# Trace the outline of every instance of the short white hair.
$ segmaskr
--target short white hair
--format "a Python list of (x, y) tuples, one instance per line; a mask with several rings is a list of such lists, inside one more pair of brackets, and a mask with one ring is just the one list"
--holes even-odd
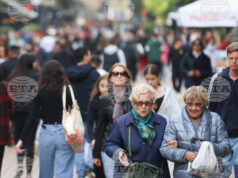
[(148, 84), (146, 83), (141, 83), (143, 84), (138, 84), (133, 87), (132, 90), (131, 94), (129, 98), (130, 101), (133, 102), (137, 100), (138, 100), (139, 95), (141, 94), (150, 93), (151, 101), (153, 101), (153, 103), (155, 102), (156, 98), (156, 92), (154, 88)]

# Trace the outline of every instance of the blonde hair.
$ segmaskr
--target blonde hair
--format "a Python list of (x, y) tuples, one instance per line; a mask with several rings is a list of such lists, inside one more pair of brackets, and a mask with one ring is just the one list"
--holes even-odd
[(202, 107), (207, 107), (209, 104), (208, 92), (207, 91), (203, 86), (193, 86), (186, 90), (186, 91), (183, 97), (185, 103), (186, 103), (196, 98), (198, 98), (202, 104), (204, 106)]
[(153, 103), (155, 102), (156, 98), (156, 92), (154, 88), (148, 84), (147, 83), (143, 83), (141, 84), (135, 85), (132, 89), (131, 95), (130, 95), (129, 99), (132, 103), (133, 102), (138, 99), (139, 95), (141, 94), (150, 93), (151, 101), (153, 101)]
[(230, 44), (229, 45), (226, 50), (227, 54), (228, 56), (228, 54), (233, 52), (238, 51), (238, 42), (234, 42)]

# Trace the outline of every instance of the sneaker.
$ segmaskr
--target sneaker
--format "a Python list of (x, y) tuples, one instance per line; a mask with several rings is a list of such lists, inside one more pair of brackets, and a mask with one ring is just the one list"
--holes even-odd
[(16, 173), (17, 174), (13, 177), (16, 178), (21, 178), (21, 177), (23, 173), (23, 167), (18, 167)]
[(94, 172), (92, 168), (88, 167), (84, 170), (84, 172), (85, 178), (96, 178), (96, 174)]

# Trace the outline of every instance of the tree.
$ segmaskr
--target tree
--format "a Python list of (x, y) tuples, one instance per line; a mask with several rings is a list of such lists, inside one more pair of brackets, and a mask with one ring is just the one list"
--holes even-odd
[(147, 11), (157, 17), (158, 16), (163, 20), (165, 20), (166, 19), (169, 12), (175, 10), (180, 7), (184, 5), (188, 4), (195, 1), (196, 0), (143, 0), (143, 4)]

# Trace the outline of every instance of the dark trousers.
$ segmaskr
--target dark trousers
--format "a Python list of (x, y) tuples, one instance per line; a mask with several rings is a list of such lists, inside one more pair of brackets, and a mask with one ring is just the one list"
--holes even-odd
[(174, 89), (178, 92), (180, 92), (181, 84), (182, 84), (182, 80), (183, 78), (181, 74), (174, 72), (172, 72), (172, 81)]
[(0, 145), (0, 176), (1, 178), (1, 173), (2, 163), (4, 152), (5, 145)]
[[(38, 123), (37, 122), (33, 122), (32, 126), (27, 135), (25, 139), (24, 137), (23, 144), (23, 148), (27, 151), (25, 151), (26, 153), (21, 154), (17, 154), (17, 160), (18, 164), (22, 164), (23, 162), (24, 155), (26, 154), (26, 160), (27, 172), (29, 173), (31, 172), (34, 159), (34, 143), (37, 126)], [(16, 144), (19, 139), (20, 135), (24, 127), (27, 117), (29, 113), (27, 112), (15, 112), (13, 116), (13, 122), (15, 130), (14, 137), (15, 142)]]
[(96, 178), (105, 178), (104, 172), (103, 165), (100, 167), (99, 167), (94, 164), (94, 171), (96, 175)]

